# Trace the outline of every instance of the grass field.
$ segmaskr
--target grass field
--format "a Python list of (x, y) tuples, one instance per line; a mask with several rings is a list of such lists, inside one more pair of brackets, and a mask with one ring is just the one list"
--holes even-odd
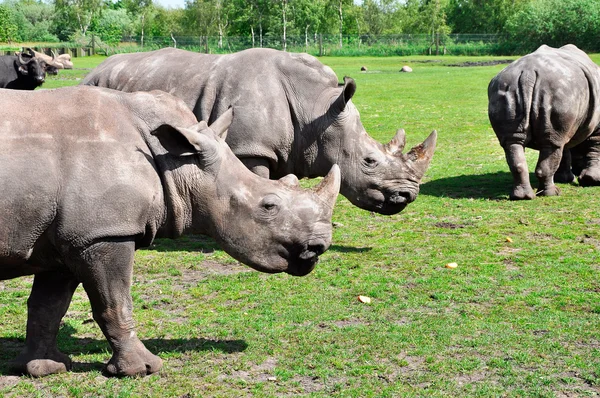
[[(138, 335), (150, 350), (164, 358), (164, 366), (159, 374), (137, 379), (108, 379), (101, 375), (102, 366), (110, 357), (110, 348), (92, 318), (84, 291), (79, 287), (60, 333), (59, 347), (75, 361), (73, 372), (37, 379), (10, 375), (5, 364), (23, 348), (30, 277), (0, 282), (0, 396), (123, 397), (271, 397), (275, 396), (344, 397), (583, 397), (600, 395), (600, 188), (580, 188), (577, 184), (561, 185), (562, 196), (523, 202), (507, 201), (512, 178), (487, 117), (487, 84), (505, 65), (463, 67), (456, 64), (493, 60), (488, 57), (393, 57), (385, 58), (322, 58), (341, 77), (349, 74), (359, 85), (354, 100), (368, 133), (386, 143), (400, 126), (407, 131), (407, 148), (421, 142), (434, 128), (439, 132), (438, 147), (417, 201), (395, 216), (382, 216), (357, 209), (341, 196), (334, 212), (334, 242), (313, 273), (303, 278), (258, 273), (240, 265), (205, 237), (191, 236), (176, 240), (158, 240), (153, 247), (137, 252), (133, 293)], [(75, 71), (62, 71), (46, 83), (46, 88), (76, 84), (102, 58), (75, 58)], [(534, 170), (537, 152), (526, 151), (530, 168)], [(413, 67), (414, 73), (398, 73), (403, 64)], [(370, 296), (371, 304), (358, 302), (357, 295)], [(459, 264), (455, 269), (444, 268), (449, 261)]]

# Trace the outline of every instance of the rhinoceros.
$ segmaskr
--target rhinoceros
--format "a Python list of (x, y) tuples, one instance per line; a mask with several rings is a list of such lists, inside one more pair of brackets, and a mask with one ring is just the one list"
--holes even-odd
[(388, 215), (398, 213), (417, 197), (420, 181), (427, 169), (434, 153), (437, 135), (435, 131), (421, 144), (402, 154), (405, 143), (405, 131), (400, 129), (388, 144), (382, 145), (367, 134), (360, 120), (359, 112), (351, 101), (356, 89), (354, 80), (346, 77), (341, 85), (333, 71), (308, 54), (291, 53), (270, 49), (250, 49), (227, 55), (200, 54), (173, 48), (167, 48), (150, 52), (113, 55), (89, 73), (81, 84), (93, 85), (131, 92), (158, 89), (168, 92), (184, 100), (200, 120), (213, 121), (231, 106), (237, 111), (227, 137), (227, 143), (247, 167), (263, 177), (278, 178), (291, 172), (300, 178), (322, 176), (336, 163), (340, 166), (342, 180), (340, 193), (360, 208)]
[(235, 156), (222, 138), (231, 122), (233, 111), (227, 111), (211, 125), (197, 119), (181, 100), (162, 92), (124, 93), (92, 86), (30, 92), (5, 91), (0, 98), (0, 252), (0, 280), (34, 274), (33, 286), (28, 302), (26, 347), (12, 365), (17, 371), (36, 376), (66, 371), (72, 366), (69, 358), (58, 350), (56, 340), (59, 324), (68, 307), (75, 289), (81, 282), (89, 297), (94, 317), (110, 344), (113, 354), (106, 367), (108, 375), (142, 375), (155, 372), (161, 367), (161, 359), (148, 351), (136, 336), (132, 314), (131, 282), (135, 249), (150, 245), (156, 237), (174, 238), (186, 233), (197, 233), (212, 236), (228, 254), (258, 270), (269, 273), (284, 272), (298, 276), (307, 275), (331, 242), (331, 214), (339, 190), (340, 172), (336, 165), (314, 189), (301, 189), (295, 176), (286, 176), (277, 181), (262, 178), (250, 172)]
[(535, 173), (539, 183), (537, 195), (546, 196), (558, 195), (560, 191), (554, 183), (555, 175), (557, 182), (571, 182), (574, 178), (571, 168), (571, 149), (575, 152), (573, 166), (581, 186), (600, 184), (600, 133), (600, 68), (582, 51), (572, 44), (557, 48), (542, 45), (536, 51), (521, 58), (507, 66), (492, 79), (488, 88), (489, 107), (488, 112), (491, 124), (503, 148), (514, 182), (509, 197), (514, 200), (535, 198), (535, 194), (529, 182), (529, 173), (523, 148), (528, 147), (540, 150)]

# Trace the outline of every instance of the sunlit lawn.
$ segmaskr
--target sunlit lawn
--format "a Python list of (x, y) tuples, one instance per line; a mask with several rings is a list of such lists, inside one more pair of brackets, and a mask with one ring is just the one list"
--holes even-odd
[[(138, 336), (166, 362), (160, 374), (138, 379), (108, 379), (101, 375), (102, 364), (110, 358), (110, 349), (93, 320), (83, 290), (79, 289), (61, 330), (59, 347), (76, 361), (73, 372), (37, 379), (9, 375), (6, 362), (18, 354), (24, 343), (29, 277), (0, 283), (0, 396), (86, 396), (260, 397), (283, 396), (345, 397), (588, 396), (600, 395), (600, 189), (561, 184), (562, 196), (523, 202), (507, 201), (511, 180), (503, 153), (487, 120), (487, 84), (506, 64), (474, 67), (451, 66), (469, 61), (488, 61), (495, 58), (423, 57), (383, 58), (321, 58), (340, 76), (354, 77), (359, 87), (353, 100), (368, 132), (381, 142), (389, 141), (398, 127), (406, 129), (409, 147), (421, 142), (434, 128), (439, 132), (438, 148), (417, 200), (396, 216), (381, 216), (357, 209), (341, 196), (334, 214), (334, 243), (313, 273), (303, 278), (261, 274), (241, 266), (218, 248), (212, 240), (194, 236), (174, 241), (162, 240), (137, 254), (133, 292)], [(76, 69), (49, 78), (46, 88), (76, 84), (102, 57), (74, 58)], [(527, 151), (531, 171), (538, 153)], [(357, 301), (358, 294), (372, 298), (370, 305)], [(413, 67), (413, 73), (399, 73), (403, 64)], [(444, 268), (449, 261), (459, 264), (455, 269)]]

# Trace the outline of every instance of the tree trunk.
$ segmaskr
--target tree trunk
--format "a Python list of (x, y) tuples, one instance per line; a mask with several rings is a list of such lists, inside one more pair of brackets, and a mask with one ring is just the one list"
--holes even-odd
[(254, 26), (251, 26), (251, 30), (252, 44), (252, 48), (256, 47), (255, 46), (255, 33), (253, 27)]
[(339, 24), (340, 22), (339, 29), (339, 47), (342, 48), (343, 46), (343, 17), (342, 0), (340, 0), (339, 3), (339, 10), (338, 8), (339, 16)]
[(282, 0), (282, 14), (283, 30), (282, 43), (283, 51), (287, 51), (287, 42), (286, 31), (287, 25), (286, 16), (287, 0)]
[(145, 18), (145, 14), (142, 14), (141, 21), (141, 47), (143, 51), (144, 45), (144, 28)]
[(174, 48), (177, 48), (177, 42), (173, 35), (172, 31), (170, 35), (172, 40), (174, 44)]
[(308, 29), (310, 26), (311, 25), (306, 25), (305, 30), (305, 51), (308, 52)]

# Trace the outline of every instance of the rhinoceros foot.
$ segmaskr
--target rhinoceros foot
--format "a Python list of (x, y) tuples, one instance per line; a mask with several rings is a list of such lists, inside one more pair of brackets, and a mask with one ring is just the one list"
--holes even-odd
[(548, 187), (541, 189), (543, 188), (538, 189), (537, 193), (535, 194), (538, 196), (556, 196), (560, 195), (560, 190), (557, 186), (553, 185)]
[(510, 196), (509, 195), (510, 200), (530, 200), (534, 199), (536, 195), (531, 187), (532, 186), (517, 186), (512, 189)]
[(160, 370), (162, 366), (162, 360), (157, 356), (148, 351), (143, 344), (138, 340), (137, 342), (117, 353), (115, 353), (106, 366), (105, 373), (109, 376), (115, 376), (119, 377), (128, 376), (145, 376), (156, 372)]
[(600, 167), (595, 167), (593, 168), (587, 168), (583, 170), (578, 179), (580, 185), (584, 187), (591, 186), (600, 186)]
[(36, 358), (37, 355), (25, 351), (9, 364), (10, 368), (16, 373), (29, 375), (35, 377), (42, 377), (47, 375), (66, 372), (71, 370), (72, 364), (71, 359), (66, 355), (57, 350), (53, 350), (44, 354), (44, 358)]

